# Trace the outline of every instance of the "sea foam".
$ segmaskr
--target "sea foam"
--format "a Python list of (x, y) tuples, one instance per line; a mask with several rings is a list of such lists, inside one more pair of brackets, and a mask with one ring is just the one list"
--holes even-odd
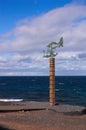
[(23, 99), (0, 99), (1, 102), (18, 102), (23, 101)]

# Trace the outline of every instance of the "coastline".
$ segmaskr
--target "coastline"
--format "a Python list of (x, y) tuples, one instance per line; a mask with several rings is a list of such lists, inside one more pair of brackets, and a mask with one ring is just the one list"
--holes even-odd
[(86, 128), (86, 108), (84, 107), (79, 106), (65, 105), (60, 104), (55, 106), (51, 107), (48, 102), (30, 102), (26, 103), (22, 102), (0, 102), (0, 126), (2, 126), (6, 128), (8, 128), (8, 130), (58, 130), (85, 130)]
[(28, 110), (35, 109), (44, 109), (48, 110), (49, 109), (54, 110), (58, 112), (73, 112), (78, 111), (79, 112), (83, 110), (84, 109), (86, 109), (86, 107), (84, 106), (71, 105), (67, 104), (57, 104), (54, 106), (50, 106), (49, 102), (38, 102), (34, 101), (26, 102), (20, 102), (22, 101), (18, 102), (6, 102), (0, 101), (0, 110), (3, 110), (1, 109), (6, 110), (14, 110), (27, 109), (28, 107)]

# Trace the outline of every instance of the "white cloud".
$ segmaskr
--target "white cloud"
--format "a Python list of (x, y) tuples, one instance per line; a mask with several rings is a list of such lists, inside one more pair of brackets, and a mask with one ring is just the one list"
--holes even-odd
[[(81, 64), (79, 61), (80, 60), (79, 54), (84, 54), (86, 51), (86, 35), (85, 37), (86, 31), (86, 6), (84, 5), (78, 5), (70, 4), (72, 5), (67, 5), (63, 7), (50, 11), (47, 13), (37, 17), (29, 21), (29, 19), (26, 19), (25, 22), (19, 24), (14, 28), (12, 32), (8, 32), (4, 35), (0, 35), (0, 53), (5, 54), (9, 52), (11, 56), (9, 60), (5, 57), (6, 63), (5, 62), (2, 68), (0, 63), (0, 67), (4, 70), (9, 68), (10, 74), (12, 74), (11, 70), (16, 71), (14, 74), (24, 73), (25, 75), (27, 68), (29, 72), (31, 68), (32, 73), (28, 73), (28, 74), (32, 74), (34, 69), (38, 70), (33, 74), (39, 73), (44, 74), (43, 72), (47, 73), (43, 69), (47, 70), (48, 68), (48, 64), (42, 57), (42, 51), (50, 41), (58, 41), (61, 36), (63, 36), (64, 40), (64, 47), (60, 50), (61, 49), (56, 50), (60, 53), (59, 54), (56, 59), (57, 61), (57, 59), (60, 61), (64, 60), (63, 66), (59, 63), (60, 70), (72, 68), (70, 69), (73, 70), (77, 68), (80, 68)], [(82, 62), (82, 67), (85, 72), (86, 72), (85, 62)], [(74, 61), (73, 60), (78, 60), (78, 64), (76, 65)], [(1, 59), (0, 57), (0, 62), (4, 60), (4, 55)], [(67, 62), (68, 59), (68, 61), (72, 60), (73, 61), (71, 62)], [(21, 70), (18, 73), (17, 70)]]
[[(71, 46), (71, 42), (75, 45), (75, 43), (78, 37), (80, 40), (80, 38), (83, 39), (83, 35), (85, 39), (86, 23), (82, 24), (83, 20), (79, 22), (80, 19), (85, 18), (86, 18), (86, 12), (85, 14), (86, 8), (85, 6), (70, 5), (57, 9), (53, 10), (49, 12), (48, 13), (33, 19), (32, 21), (27, 20), (29, 21), (26, 23), (24, 23), (19, 25), (14, 29), (12, 35), (13, 33), (13, 40), (10, 40), (10, 39), (4, 42), (3, 43), (2, 49), (3, 49), (9, 46), (10, 49), (13, 50), (17, 51), (18, 50), (32, 50), (36, 51), (38, 50), (37, 48), (41, 49), (43, 46), (43, 44), (46, 45), (48, 41), (49, 42), (53, 40), (58, 40), (58, 38), (62, 35), (63, 35), (65, 40), (65, 46), (68, 46), (68, 44), (69, 44), (69, 47)], [(72, 27), (72, 25), (77, 24), (78, 22), (78, 25), (74, 27)], [(75, 40), (70, 41), (72, 40), (70, 39), (74, 39)], [(67, 40), (69, 43), (67, 43), (66, 42)], [(8, 46), (6, 46), (7, 43)], [(5, 44), (5, 47), (4, 45)]]
[(62, 52), (58, 54), (57, 59), (60, 60), (79, 60), (79, 56), (77, 56), (81, 53), (79, 52)]

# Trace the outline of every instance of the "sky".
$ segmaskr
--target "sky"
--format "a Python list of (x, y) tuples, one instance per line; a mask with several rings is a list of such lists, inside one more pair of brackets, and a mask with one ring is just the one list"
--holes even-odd
[(43, 55), (43, 51), (49, 43), (54, 42), (59, 42), (60, 37), (63, 37), (63, 43), (64, 47), (62, 48), (57, 48), (56, 52), (59, 54), (55, 57), (55, 74), (58, 75), (86, 75), (86, 0), (0, 0), (0, 76), (44, 76), (49, 75), (49, 58), (44, 58)]

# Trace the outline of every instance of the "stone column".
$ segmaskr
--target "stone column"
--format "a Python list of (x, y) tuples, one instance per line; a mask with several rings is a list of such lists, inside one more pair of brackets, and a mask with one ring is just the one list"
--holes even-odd
[(50, 106), (54, 106), (55, 104), (55, 58), (50, 58)]

